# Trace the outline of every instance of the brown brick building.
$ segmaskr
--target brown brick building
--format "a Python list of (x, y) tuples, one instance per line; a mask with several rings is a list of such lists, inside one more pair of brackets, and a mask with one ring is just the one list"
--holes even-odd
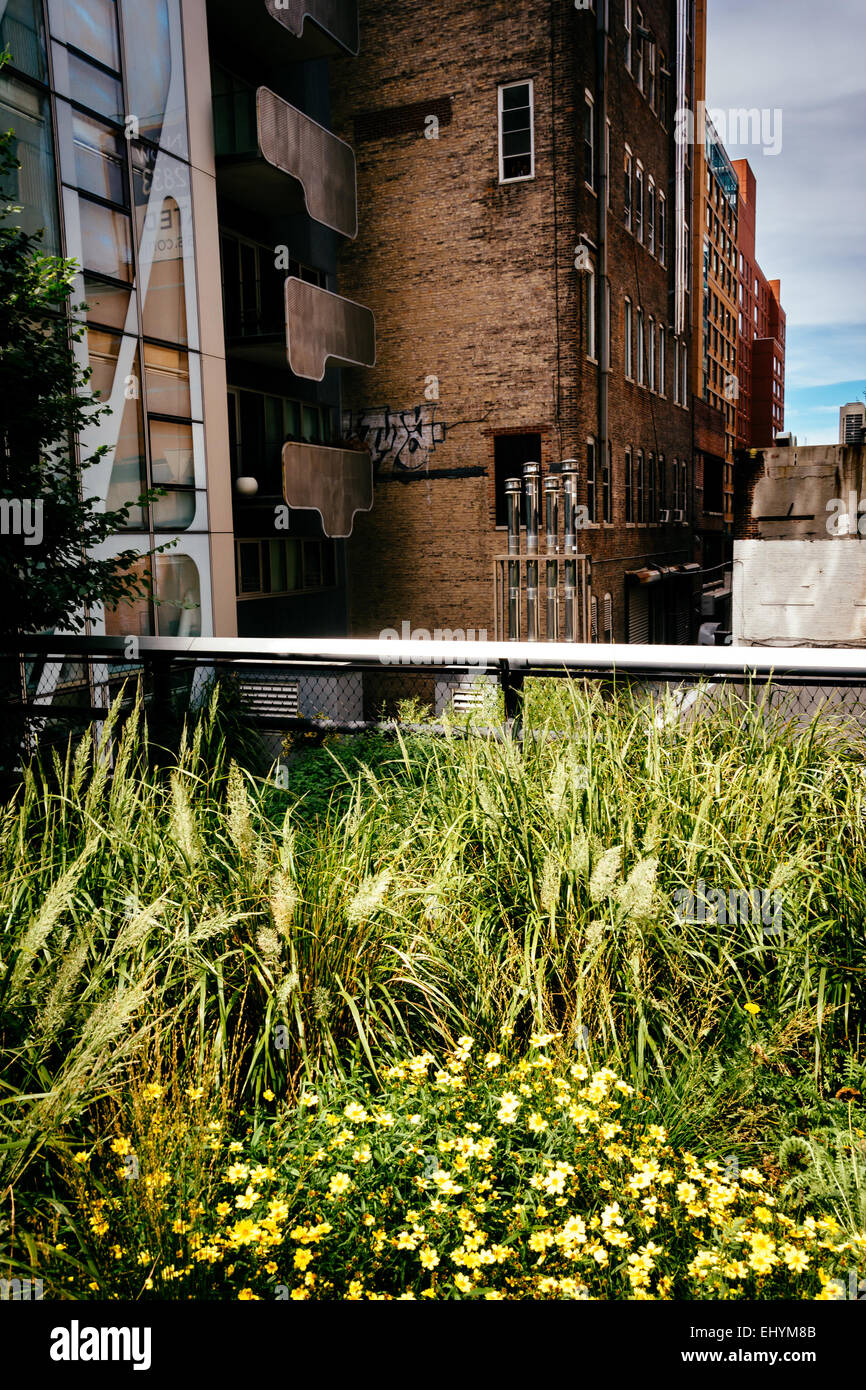
[(737, 413), (737, 446), (742, 449), (770, 447), (784, 426), (784, 397), (786, 317), (780, 301), (780, 280), (768, 281), (756, 261), (756, 178), (746, 159), (733, 162), (739, 185), (739, 220), (738, 361), (739, 393)]
[(674, 111), (692, 102), (692, 0), (611, 0), (601, 14), (557, 0), (429, 0), (360, 0), (361, 62), (332, 62), (333, 129), (356, 148), (361, 241), (342, 248), (340, 293), (375, 311), (378, 355), (374, 369), (343, 373), (343, 435), (370, 445), (376, 469), (373, 511), (357, 517), (347, 553), (351, 632), (371, 637), (386, 629), (495, 629), (494, 558), (505, 550), (504, 482), (538, 460), (546, 477), (565, 459), (577, 459), (588, 525), (578, 533), (579, 550), (591, 557), (592, 612), (598, 640), (689, 640), (692, 616), (693, 500), (690, 370), (692, 147), (674, 141)]

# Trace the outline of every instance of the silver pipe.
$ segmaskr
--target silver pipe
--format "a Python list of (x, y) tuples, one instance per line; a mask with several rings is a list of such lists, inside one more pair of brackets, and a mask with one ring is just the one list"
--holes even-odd
[(558, 640), (559, 621), (558, 606), (558, 590), (559, 508), (559, 499), (560, 491), (559, 478), (554, 474), (545, 479), (544, 488), (546, 548), (548, 559), (546, 565), (546, 633), (548, 642)]
[[(539, 547), (540, 499), (540, 463), (526, 463), (523, 469), (525, 484), (526, 516), (526, 556), (538, 557)], [(539, 568), (537, 558), (528, 560), (526, 571), (527, 640), (533, 642), (538, 640), (538, 588)]]
[[(505, 493), (507, 512), (508, 540), (508, 556), (520, 556), (520, 529), (521, 483), (520, 479), (512, 478), (505, 481)], [(520, 641), (520, 562), (510, 560), (508, 564), (507, 628), (508, 641)]]
[(564, 528), (565, 574), (564, 590), (565, 608), (565, 642), (577, 642), (576, 602), (577, 598), (577, 568), (575, 556), (577, 552), (578, 464), (575, 459), (563, 460), (562, 467), (565, 496), (564, 500), (565, 512)]

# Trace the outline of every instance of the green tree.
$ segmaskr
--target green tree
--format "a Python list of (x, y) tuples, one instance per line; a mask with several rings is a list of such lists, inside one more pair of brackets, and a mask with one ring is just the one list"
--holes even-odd
[[(139, 562), (142, 552), (129, 549), (103, 560), (89, 553), (127, 523), (132, 506), (162, 495), (157, 489), (114, 510), (101, 510), (97, 499), (82, 497), (81, 473), (104, 457), (110, 446), (101, 446), (88, 458), (77, 460), (76, 443), (82, 431), (111, 412), (89, 388), (91, 369), (81, 369), (72, 346), (84, 336), (84, 324), (70, 315), (70, 298), (76, 263), (40, 251), (42, 234), (30, 235), (14, 224), (18, 209), (0, 193), (0, 593), (0, 636), (62, 630), (80, 632), (100, 602), (111, 607), (149, 592), (150, 581)], [(14, 134), (0, 132), (0, 190), (7, 186), (10, 173), (21, 167), (13, 152)]]

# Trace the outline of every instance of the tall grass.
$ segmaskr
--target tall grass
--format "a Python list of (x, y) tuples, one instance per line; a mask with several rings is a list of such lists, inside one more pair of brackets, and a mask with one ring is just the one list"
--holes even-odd
[[(332, 769), (335, 800), (323, 816), (306, 813), (303, 758), (288, 793), (242, 770), (231, 758), (215, 697), (168, 767), (154, 768), (140, 710), (118, 731), (115, 710), (95, 753), (89, 740), (28, 770), (21, 790), (0, 816), (0, 1192), (26, 1191), (65, 1161), (96, 1118), (169, 1038), (191, 1076), (207, 1060), (218, 1080), (242, 1039), (241, 1082), (247, 1097), (290, 1092), (321, 1074), (362, 1065), (375, 1075), (385, 1061), (468, 1034), (492, 1047), (537, 1029), (559, 1033), (561, 1047), (615, 1063), (632, 1081), (709, 1115), (721, 1103), (740, 1124), (745, 1076), (758, 1123), (763, 1078), (831, 1093), (844, 1059), (863, 1060), (866, 907), (863, 738), (818, 717), (802, 728), (755, 698), (704, 699), (698, 717), (686, 718), (672, 699), (559, 685), (557, 696), (529, 689), (522, 743), (501, 728), (484, 738), (398, 736), (374, 764), (346, 771), (340, 747), (312, 755)], [(673, 895), (698, 883), (780, 893), (785, 901), (782, 934), (768, 938), (761, 925), (679, 921)]]

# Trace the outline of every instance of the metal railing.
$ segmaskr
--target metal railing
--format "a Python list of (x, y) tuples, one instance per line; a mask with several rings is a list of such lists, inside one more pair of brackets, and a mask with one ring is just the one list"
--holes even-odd
[(352, 733), (388, 726), (407, 709), (426, 712), (430, 726), (447, 711), (477, 712), (478, 730), (498, 721), (485, 717), (495, 711), (511, 722), (517, 718), (526, 679), (570, 679), (599, 686), (636, 688), (649, 698), (674, 693), (673, 717), (694, 718), (703, 700), (721, 699), (726, 689), (784, 710), (804, 724), (817, 712), (866, 730), (866, 649), (645, 646), (613, 644), (332, 639), (217, 639), (97, 638), (50, 636), (0, 641), (0, 683), (7, 725), (17, 720), (21, 730), (20, 751), (32, 751), (41, 742), (65, 744), (71, 730), (102, 726), (112, 703), (121, 698), (121, 717), (141, 698), (157, 740), (161, 729), (179, 724), (206, 701), (215, 681), (229, 681), (241, 716), (276, 758), (286, 733), (303, 730)]

